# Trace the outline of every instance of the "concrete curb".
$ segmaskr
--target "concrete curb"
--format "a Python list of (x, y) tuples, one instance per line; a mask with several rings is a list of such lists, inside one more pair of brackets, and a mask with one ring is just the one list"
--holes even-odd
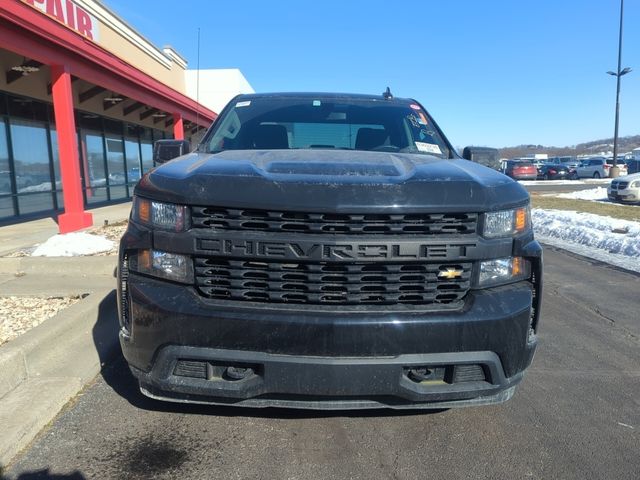
[(21, 350), (17, 349), (0, 349), (0, 398), (2, 398), (8, 393), (17, 387), (21, 383), (27, 379), (27, 366), (25, 361), (24, 354)]
[[(97, 375), (106, 361), (114, 355), (119, 347), (116, 297), (114, 289), (100, 289), (24, 334), (0, 347), (0, 423), (2, 430), (0, 437), (0, 466), (6, 466), (14, 456), (27, 446), (35, 437), (85, 385)], [(110, 269), (114, 267), (112, 257)]]
[(116, 262), (114, 255), (106, 255), (104, 256), (57, 257), (30, 257), (0, 258), (0, 274), (14, 274), (19, 272), (26, 273), (36, 273), (40, 275), (58, 275), (62, 272), (67, 276), (90, 273), (92, 275), (113, 275)]

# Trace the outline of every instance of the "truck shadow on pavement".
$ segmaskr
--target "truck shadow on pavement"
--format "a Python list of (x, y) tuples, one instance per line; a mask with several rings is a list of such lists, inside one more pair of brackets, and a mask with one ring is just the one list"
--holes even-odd
[(16, 477), (5, 477), (0, 470), (0, 480), (73, 480), (84, 480), (87, 478), (82, 473), (75, 471), (69, 474), (52, 474), (49, 469), (42, 469), (23, 473)]

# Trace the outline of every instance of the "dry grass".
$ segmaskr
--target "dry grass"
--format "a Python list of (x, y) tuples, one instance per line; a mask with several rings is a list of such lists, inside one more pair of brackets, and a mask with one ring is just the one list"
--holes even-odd
[(531, 195), (531, 204), (532, 208), (566, 210), (572, 210), (605, 216), (632, 221), (640, 221), (640, 206), (631, 206), (585, 200), (559, 198), (533, 192)]

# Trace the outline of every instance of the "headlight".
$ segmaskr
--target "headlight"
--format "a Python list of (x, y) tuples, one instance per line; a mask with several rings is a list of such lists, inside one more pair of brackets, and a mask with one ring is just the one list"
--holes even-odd
[(530, 277), (530, 263), (521, 257), (510, 257), (506, 258), (484, 261), (480, 262), (480, 270), (478, 280), (478, 287), (487, 287), (510, 283), (526, 279)]
[(158, 202), (138, 197), (134, 197), (133, 206), (133, 220), (152, 227), (179, 232), (184, 231), (188, 229), (188, 211), (186, 206)]
[(629, 188), (640, 188), (640, 180), (637, 180), (630, 183)]
[(193, 268), (193, 263), (190, 257), (184, 255), (165, 252), (157, 250), (140, 250), (137, 254), (130, 257), (130, 269), (137, 272), (183, 283), (193, 283), (194, 279)]
[(495, 212), (489, 212), (484, 215), (484, 224), (483, 235), (487, 238), (492, 238), (510, 236), (523, 232), (530, 228), (531, 223), (530, 218), (530, 210), (528, 204), (527, 206), (515, 209)]

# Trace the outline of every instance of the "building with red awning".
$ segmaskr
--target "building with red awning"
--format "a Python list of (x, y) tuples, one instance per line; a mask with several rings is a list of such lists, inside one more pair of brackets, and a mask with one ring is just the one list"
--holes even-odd
[(11, 223), (36, 216), (57, 215), (60, 233), (64, 233), (92, 226), (92, 217), (86, 208), (130, 199), (135, 184), (143, 173), (153, 167), (152, 142), (163, 138), (197, 139), (218, 115), (186, 94), (185, 77), (187, 62), (171, 47), (157, 48), (98, 0), (5, 0), (0, 3), (0, 223)]

